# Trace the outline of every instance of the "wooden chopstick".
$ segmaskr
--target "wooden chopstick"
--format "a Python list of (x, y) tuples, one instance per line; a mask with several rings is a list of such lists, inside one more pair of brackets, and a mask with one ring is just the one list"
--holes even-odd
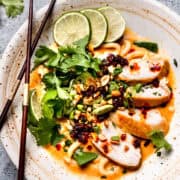
[(24, 90), (24, 94), (23, 111), (22, 118), (21, 135), (20, 148), (19, 157), (19, 161), (18, 176), (18, 180), (23, 180), (24, 178), (25, 160), (25, 151), (26, 143), (27, 125), (28, 107), (28, 103), (29, 95), (28, 97), (29, 90), (30, 72), (31, 55), (31, 51), (32, 33), (32, 29), (33, 11), (33, 0), (30, 0), (29, 3), (29, 12), (28, 25), (27, 42), (26, 62), (25, 79)]
[[(22, 67), (20, 72), (19, 73), (16, 81), (15, 82), (13, 87), (11, 91), (11, 94), (7, 99), (3, 108), (3, 110), (0, 116), (0, 130), (1, 130), (6, 120), (6, 116), (11, 105), (13, 101), (20, 84), (21, 81), (23, 77), (26, 67), (26, 59)], [(50, 4), (46, 13), (44, 17), (37, 33), (32, 44), (31, 49), (31, 57), (33, 53), (39, 40), (46, 23), (49, 17), (50, 16), (53, 9), (54, 5), (56, 1), (57, 0), (51, 0)]]

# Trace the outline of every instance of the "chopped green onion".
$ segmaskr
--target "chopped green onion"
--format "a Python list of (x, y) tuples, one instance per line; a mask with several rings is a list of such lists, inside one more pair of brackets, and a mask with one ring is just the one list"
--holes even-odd
[(84, 106), (82, 104), (78, 104), (77, 107), (78, 110), (83, 111)]
[(69, 117), (72, 121), (74, 118), (74, 111), (71, 111), (70, 115), (69, 116)]
[(119, 141), (120, 139), (120, 137), (118, 136), (112, 136), (111, 139), (113, 141)]
[(118, 67), (114, 69), (113, 74), (115, 76), (121, 73), (122, 72), (122, 68), (120, 67)]
[(95, 133), (99, 134), (101, 131), (101, 130), (100, 126), (94, 126), (93, 129)]

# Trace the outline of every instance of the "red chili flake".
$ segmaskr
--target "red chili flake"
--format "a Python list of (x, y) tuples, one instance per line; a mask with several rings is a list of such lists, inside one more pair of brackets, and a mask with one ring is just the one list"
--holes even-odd
[(92, 150), (92, 146), (90, 145), (88, 145), (87, 148), (90, 152)]
[(136, 139), (135, 139), (133, 143), (134, 147), (136, 148), (140, 147), (140, 140)]
[(122, 134), (121, 136), (121, 140), (124, 141), (126, 140), (126, 134)]
[(131, 71), (132, 70), (135, 70), (136, 71), (140, 69), (140, 65), (139, 67), (138, 63), (134, 63), (134, 64), (130, 66)]
[(98, 136), (97, 138), (96, 136), (95, 142), (97, 143), (99, 140)]
[(56, 150), (59, 151), (61, 150), (61, 144), (56, 144)]
[(158, 64), (153, 64), (150, 68), (151, 71), (155, 72), (156, 71), (160, 71), (161, 70), (161, 66)]
[(102, 148), (104, 152), (104, 153), (108, 153), (108, 144), (104, 144), (103, 143)]
[(131, 50), (127, 53), (131, 53), (135, 51), (135, 49), (129, 49)]
[(149, 111), (145, 108), (142, 108), (141, 111), (142, 115), (143, 113), (144, 119), (146, 119), (147, 115), (147, 111)]

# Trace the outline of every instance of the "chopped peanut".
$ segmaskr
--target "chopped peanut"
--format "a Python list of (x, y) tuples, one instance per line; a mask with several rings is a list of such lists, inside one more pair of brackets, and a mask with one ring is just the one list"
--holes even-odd
[(110, 79), (110, 76), (108, 75), (104, 75), (101, 79), (101, 86), (103, 86), (107, 85)]
[(106, 120), (105, 119), (104, 124), (107, 129), (109, 127), (109, 123), (108, 120)]
[(84, 97), (83, 102), (83, 104), (90, 105), (92, 104), (93, 100), (93, 98), (91, 97)]
[(113, 90), (111, 94), (113, 96), (120, 96), (121, 95), (120, 91), (116, 90)]
[(100, 134), (98, 137), (100, 141), (105, 142), (103, 141), (107, 141), (107, 139), (104, 135)]

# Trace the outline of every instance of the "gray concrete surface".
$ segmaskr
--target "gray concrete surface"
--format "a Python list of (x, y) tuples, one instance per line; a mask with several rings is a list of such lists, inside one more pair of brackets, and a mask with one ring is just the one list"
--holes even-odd
[[(16, 32), (27, 17), (28, 11), (27, 13), (28, 0), (25, 0), (25, 8), (23, 14), (22, 14), (16, 18), (12, 19), (13, 18), (8, 18), (6, 17), (4, 9), (1, 7), (0, 8), (0, 58), (8, 43), (14, 34)], [(0, 180), (15, 180), (16, 178), (17, 171), (15, 167), (7, 155), (7, 154), (0, 142)], [(180, 0), (158, 0), (173, 10), (180, 14)], [(36, 10), (42, 7), (50, 1), (48, 0), (38, 0), (34, 1), (35, 6), (35, 10)]]

